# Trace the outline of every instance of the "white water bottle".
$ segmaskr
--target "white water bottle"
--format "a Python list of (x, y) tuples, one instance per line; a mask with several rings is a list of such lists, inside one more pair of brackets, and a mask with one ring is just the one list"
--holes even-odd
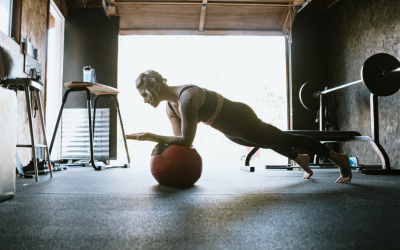
[(83, 81), (86, 82), (91, 82), (91, 70), (90, 66), (87, 66), (83, 68)]

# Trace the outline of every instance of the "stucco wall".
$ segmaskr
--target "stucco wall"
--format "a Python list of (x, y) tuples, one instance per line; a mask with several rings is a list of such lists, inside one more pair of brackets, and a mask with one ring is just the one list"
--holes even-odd
[[(38, 62), (42, 65), (42, 74), (46, 73), (46, 36), (47, 14), (47, 9), (48, 7), (47, 0), (24, 0), (22, 4), (21, 36), (23, 38), (30, 37), (32, 45), (39, 49), (41, 53), (41, 57)], [(19, 92), (18, 97), (18, 112), (19, 116), (18, 123), (18, 144), (30, 144), (31, 140), (29, 131), (26, 101), (24, 92)], [(39, 115), (34, 118), (34, 127), (35, 143), (43, 143), (43, 139)], [(31, 150), (26, 148), (18, 148), (17, 152), (23, 164), (27, 164), (31, 158)], [(42, 102), (43, 104), (45, 93), (41, 90)], [(42, 80), (45, 90), (45, 77), (42, 75)], [(26, 76), (23, 72), (22, 75)]]
[[(327, 14), (327, 20), (328, 76), (329, 87), (334, 87), (342, 84), (360, 79), (360, 69), (367, 58), (377, 53), (388, 53), (400, 59), (400, 0), (345, 0), (331, 8)], [(355, 130), (366, 136), (371, 134), (370, 115), (370, 93), (362, 83), (336, 92), (330, 95), (333, 105), (336, 109), (337, 122), (340, 130)], [(382, 146), (387, 150), (392, 166), (400, 169), (400, 115), (399, 111), (400, 103), (400, 92), (388, 97), (379, 97), (380, 134)], [(379, 159), (368, 142), (352, 142), (341, 144), (341, 151), (353, 156), (358, 156), (362, 164), (381, 164)]]
[[(28, 35), (31, 39), (32, 45), (39, 49), (41, 54), (41, 57), (39, 61), (42, 66), (42, 74), (45, 74), (46, 70), (45, 66), (46, 60), (46, 36), (47, 14), (48, 4), (47, 0), (24, 0), (22, 4), (21, 31), (21, 37), (25, 39)], [(18, 92), (18, 133), (17, 144), (30, 144), (31, 142), (28, 121), (26, 102), (24, 92)], [(29, 77), (22, 71), (23, 67), (24, 59), (20, 45), (15, 42), (10, 38), (6, 36), (2, 33), (0, 36), (0, 45), (9, 51), (8, 53), (12, 54), (14, 59), (13, 63), (17, 66), (18, 70), (13, 73), (12, 77)], [(39, 117), (38, 114), (34, 120), (34, 127), (35, 143), (43, 143), (43, 140)], [(31, 150), (28, 148), (18, 148), (17, 152), (23, 164), (27, 164), (31, 158)], [(42, 104), (45, 96), (45, 92), (41, 90)], [(43, 75), (42, 80), (45, 86), (45, 80)]]

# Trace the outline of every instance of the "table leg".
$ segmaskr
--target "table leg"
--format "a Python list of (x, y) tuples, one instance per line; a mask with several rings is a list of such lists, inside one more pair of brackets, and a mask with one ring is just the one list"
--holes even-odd
[(91, 110), (91, 105), (90, 92), (86, 87), (87, 99), (88, 118), (89, 135), (90, 145), (90, 162), (95, 170), (102, 170), (102, 167), (97, 167), (95, 164), (94, 156), (93, 139), (92, 123)]
[(50, 177), (53, 177), (52, 167), (53, 167), (52, 165), (47, 142), (47, 137), (46, 133), (44, 120), (42, 106), (40, 95), (40, 91), (39, 90), (35, 90), (36, 94), (36, 98), (38, 105), (39, 109), (39, 113), (41, 122), (44, 139), (44, 142), (46, 146), (46, 152), (49, 163), (50, 171)]
[(69, 94), (72, 90), (70, 89), (68, 89), (64, 94), (62, 101), (62, 104), (59, 113), (54, 130), (50, 146), (49, 151), (50, 155), (51, 154), (54, 143), (58, 128), (60, 120), (61, 120), (62, 114), (64, 107), (65, 104), (67, 100), (67, 98)]
[(125, 135), (124, 128), (122, 120), (122, 117), (120, 112), (119, 103), (117, 97), (114, 95), (113, 94), (113, 98), (116, 104), (116, 108), (118, 113), (119, 118), (122, 132), (123, 136), (124, 144), (126, 152), (128, 162), (128, 166), (130, 163), (130, 158), (129, 154), (126, 140)]
[(31, 100), (30, 95), (30, 91), (28, 86), (25, 86), (24, 88), (27, 105), (27, 109), (29, 124), (32, 148), (32, 160), (34, 165), (35, 175), (36, 175), (35, 180), (37, 181), (39, 180), (38, 173), (37, 163), (36, 152), (35, 142), (34, 137), (32, 119)]

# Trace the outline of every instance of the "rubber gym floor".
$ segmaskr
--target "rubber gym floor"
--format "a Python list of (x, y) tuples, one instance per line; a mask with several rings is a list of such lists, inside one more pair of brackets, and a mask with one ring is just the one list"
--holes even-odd
[(109, 170), (98, 172), (89, 167), (70, 167), (67, 171), (55, 172), (54, 177), (40, 176), (39, 182), (29, 179), (17, 178), (17, 193), (13, 199), (0, 203), (0, 249), (277, 249), (400, 249), (400, 176), (364, 176), (358, 171), (353, 172), (352, 184), (338, 184), (334, 182), (339, 175), (338, 170), (315, 170), (312, 180), (302, 180), (302, 171), (266, 170), (259, 166), (254, 173), (239, 170), (237, 166), (229, 167), (204, 167), (202, 176), (195, 186), (187, 188), (177, 188), (158, 185), (151, 174), (148, 166)]

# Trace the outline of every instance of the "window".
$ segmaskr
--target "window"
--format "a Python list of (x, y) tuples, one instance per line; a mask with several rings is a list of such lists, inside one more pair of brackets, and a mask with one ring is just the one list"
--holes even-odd
[(10, 36), (11, 34), (11, 26), (12, 14), (12, 10), (13, 0), (0, 0), (0, 29), (5, 35)]

